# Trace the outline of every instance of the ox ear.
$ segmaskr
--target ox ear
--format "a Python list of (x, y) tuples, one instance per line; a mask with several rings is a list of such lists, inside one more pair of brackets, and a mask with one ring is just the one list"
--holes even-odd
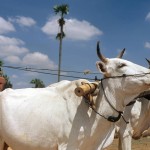
[(96, 61), (96, 65), (99, 71), (104, 74), (107, 72), (105, 63), (98, 61), (97, 63)]

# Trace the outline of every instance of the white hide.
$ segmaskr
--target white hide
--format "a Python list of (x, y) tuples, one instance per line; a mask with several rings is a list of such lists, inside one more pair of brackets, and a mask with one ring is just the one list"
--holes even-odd
[(141, 110), (141, 102), (137, 101), (136, 101), (134, 105), (126, 106), (123, 116), (124, 116), (125, 120), (129, 122), (128, 124), (122, 119), (117, 123), (117, 127), (119, 127), (118, 132), (118, 136), (119, 140), (118, 149), (121, 150), (131, 150), (132, 148), (131, 149), (132, 141), (132, 134), (134, 126), (136, 126), (138, 122), (140, 116)]
[(149, 117), (150, 109), (150, 103), (147, 99), (143, 98), (139, 98), (141, 99), (135, 99), (137, 100), (134, 105), (126, 106), (126, 108), (123, 115), (127, 122), (128, 120), (129, 122), (129, 124), (126, 124), (124, 120), (122, 118), (118, 123), (117, 125), (119, 128), (118, 132), (119, 136), (119, 150), (132, 150), (132, 136), (135, 139), (139, 139), (142, 135), (143, 132), (145, 131), (145, 132), (145, 136), (149, 134), (148, 131), (146, 131), (148, 129), (149, 125), (149, 121), (150, 121)]
[(140, 99), (141, 103), (141, 111), (140, 116), (137, 122), (139, 122), (135, 125), (133, 131), (134, 129), (133, 136), (131, 136), (135, 139), (139, 139), (142, 135), (142, 133), (150, 127), (150, 101), (146, 100), (146, 98), (143, 102), (144, 97), (143, 99)]
[[(101, 150), (113, 141), (112, 133), (114, 133), (115, 127), (115, 123), (110, 122), (89, 109), (88, 105), (85, 102), (83, 97), (78, 97), (74, 94), (74, 90), (79, 84), (80, 86), (82, 80), (75, 81), (64, 81), (59, 83), (42, 89), (39, 88), (17, 89), (18, 90), (8, 89), (0, 93), (0, 136), (2, 140), (6, 141), (7, 144), (15, 150), (97, 150), (97, 149)], [(131, 101), (140, 93), (146, 90), (150, 87), (150, 74), (140, 76), (132, 77), (110, 78), (104, 79), (99, 85), (100, 91), (96, 100), (96, 111), (106, 117), (113, 116), (118, 116), (118, 113), (107, 103), (107, 98), (113, 106), (119, 111), (123, 111), (125, 106)], [(128, 61), (117, 58), (115, 59), (108, 59), (108, 63), (104, 64), (110, 76), (121, 75), (131, 73), (142, 73), (146, 73), (150, 70), (132, 63)], [(123, 62), (125, 67), (119, 67)], [(97, 64), (99, 69), (101, 69), (98, 63)], [(104, 90), (101, 88), (103, 83)], [(106, 98), (103, 91), (108, 97)]]

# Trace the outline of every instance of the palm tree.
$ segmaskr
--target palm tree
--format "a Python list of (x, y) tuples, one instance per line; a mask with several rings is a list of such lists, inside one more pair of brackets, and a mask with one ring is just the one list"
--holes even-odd
[(59, 46), (59, 61), (58, 76), (58, 83), (60, 80), (60, 76), (61, 64), (62, 50), (62, 40), (65, 36), (65, 34), (63, 30), (63, 27), (65, 23), (64, 16), (65, 15), (69, 13), (69, 6), (66, 4), (61, 4), (63, 5), (58, 5), (54, 6), (54, 9), (53, 7), (55, 14), (61, 13), (60, 14), (60, 20), (59, 18), (58, 23), (60, 27), (60, 32), (57, 34), (56, 39), (58, 39), (60, 41)]
[(35, 78), (36, 79), (32, 79), (30, 82), (30, 83), (35, 85), (34, 88), (44, 88), (45, 86), (45, 85), (42, 80)]

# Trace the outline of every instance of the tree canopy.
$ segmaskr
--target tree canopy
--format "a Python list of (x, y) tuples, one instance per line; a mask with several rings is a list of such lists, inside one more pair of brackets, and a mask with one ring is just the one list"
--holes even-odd
[(36, 78), (34, 80), (33, 78), (30, 82), (30, 83), (35, 85), (34, 86), (33, 88), (44, 88), (45, 86), (45, 85), (42, 80)]

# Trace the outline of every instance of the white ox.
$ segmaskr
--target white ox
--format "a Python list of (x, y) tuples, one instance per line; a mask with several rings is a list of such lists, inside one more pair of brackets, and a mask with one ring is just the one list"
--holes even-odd
[(119, 137), (119, 145), (118, 149), (121, 150), (130, 150), (132, 149), (131, 144), (132, 146), (132, 136), (134, 139), (138, 139), (143, 135), (141, 134), (145, 131), (145, 137), (147, 133), (149, 132), (144, 130), (147, 130), (149, 126), (150, 117), (149, 119), (150, 107), (150, 101), (144, 98), (139, 98), (141, 99), (136, 99), (141, 101), (136, 101), (134, 105), (126, 106), (126, 108), (123, 115), (127, 122), (128, 120), (129, 122), (129, 124), (126, 124), (124, 120), (122, 118), (117, 124), (118, 128), (119, 127), (118, 131)]
[[(98, 55), (102, 61), (97, 62), (97, 67), (107, 78), (103, 80), (99, 85), (100, 91), (98, 94), (96, 101), (96, 110), (92, 111), (85, 102), (83, 97), (77, 97), (74, 93), (74, 89), (79, 85), (81, 81), (65, 81), (57, 84), (57, 85), (40, 89), (29, 88), (27, 89), (20, 89), (16, 90), (8, 89), (0, 93), (0, 134), (1, 144), (4, 141), (15, 150), (86, 150), (101, 150), (110, 144), (113, 140), (113, 136), (109, 136), (115, 131), (115, 123), (108, 121), (107, 118), (111, 116), (114, 120), (118, 118), (118, 111), (123, 111), (126, 105), (136, 97), (140, 93), (146, 90), (150, 87), (150, 74), (148, 69), (128, 61), (117, 58), (105, 58), (100, 52), (98, 46)], [(141, 74), (137, 76), (124, 76), (124, 74), (128, 75)], [(123, 77), (110, 78), (115, 76), (121, 76)], [(2, 144), (0, 149), (2, 150)]]
[(142, 111), (140, 111), (144, 114), (140, 114), (143, 116), (138, 120), (138, 124), (134, 127), (133, 138), (135, 139), (139, 139), (142, 135), (145, 130), (149, 130), (148, 129), (150, 126), (150, 102), (148, 101), (144, 103), (144, 108), (142, 105)]
[[(137, 126), (136, 124), (136, 128), (134, 128), (133, 137), (133, 138), (138, 139), (142, 134), (145, 138), (145, 136), (150, 136), (150, 92), (148, 92), (147, 95), (143, 96), (148, 100), (149, 100), (149, 102), (145, 101), (147, 102), (142, 101), (142, 111), (145, 111), (143, 112), (144, 116), (143, 114), (144, 117), (143, 117), (139, 120)], [(149, 70), (150, 68), (150, 60), (146, 59), (148, 61), (149, 65)]]
[[(135, 104), (132, 104), (126, 107), (123, 115), (127, 122), (128, 120), (129, 124), (125, 124), (127, 123), (122, 119), (117, 123), (117, 130), (119, 138), (119, 142), (118, 147), (119, 150), (131, 150), (132, 148), (132, 138), (137, 139), (138, 139), (142, 136), (145, 137), (150, 135), (150, 129), (148, 129), (150, 126), (150, 91), (148, 91), (143, 93), (138, 96), (140, 98), (135, 99)], [(150, 64), (149, 60), (147, 60), (149, 64), (150, 66)]]

